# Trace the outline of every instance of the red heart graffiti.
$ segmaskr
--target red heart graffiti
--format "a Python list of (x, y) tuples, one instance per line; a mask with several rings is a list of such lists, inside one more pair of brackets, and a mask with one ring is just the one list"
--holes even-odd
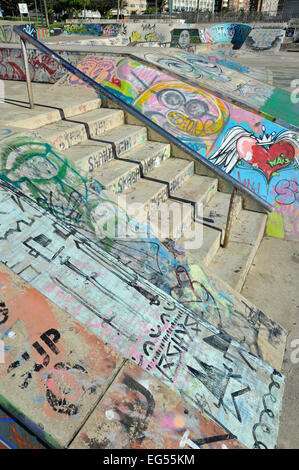
[(252, 146), (252, 156), (251, 160), (246, 160), (255, 165), (259, 168), (264, 172), (266, 176), (268, 181), (271, 179), (272, 173), (288, 166), (293, 163), (295, 154), (294, 147), (290, 143), (281, 141), (270, 146), (267, 151), (263, 146), (255, 145)]

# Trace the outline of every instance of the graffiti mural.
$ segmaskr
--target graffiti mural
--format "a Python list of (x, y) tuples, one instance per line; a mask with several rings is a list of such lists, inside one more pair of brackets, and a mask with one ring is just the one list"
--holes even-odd
[[(204, 414), (220, 424), (249, 448), (275, 447), (284, 382), (283, 376), (225, 333), (216, 328), (189, 309), (190, 302), (200, 304), (201, 309), (218, 308), (218, 302), (209, 289), (209, 285), (192, 279), (191, 298), (184, 303), (184, 290), (189, 290), (186, 280), (186, 268), (180, 265), (176, 267), (177, 284), (173, 285), (169, 294), (162, 291), (115, 258), (78, 232), (61, 221), (7, 182), (2, 179), (0, 209), (6, 213), (5, 225), (1, 225), (0, 255), (7, 267), (42, 293), (40, 301), (44, 302), (44, 296), (61, 307), (74, 318), (85, 325), (97, 336), (159, 380)], [(59, 340), (60, 327), (42, 334), (40, 338), (46, 343), (54, 343), (50, 358), (34, 344), (23, 345), (27, 354), (24, 360), (22, 369), (18, 369), (11, 338), (9, 338), (8, 359), (12, 360), (10, 370), (17, 370), (14, 381), (10, 380), (7, 368), (0, 367), (2, 371), (2, 389), (8, 392), (17, 385), (27, 388), (34, 374), (34, 363), (28, 361), (29, 375), (24, 374), (28, 356), (43, 357), (42, 367), (49, 367), (49, 361), (60, 359), (54, 349), (62, 346)], [(254, 321), (252, 308), (250, 322), (254, 327), (254, 338), (260, 326), (263, 338), (257, 351), (265, 344), (265, 332), (273, 324), (260, 312)], [(65, 413), (65, 420), (57, 421), (55, 430), (64, 441), (74, 433), (78, 425), (75, 419), (71, 421), (73, 427), (68, 426), (68, 436), (60, 434), (76, 408), (72, 407), (72, 413)], [(284, 332), (276, 324), (269, 340), (274, 353)], [(92, 343), (85, 341), (88, 354), (81, 359), (81, 366), (89, 365)], [(108, 367), (103, 370), (102, 361), (98, 362), (97, 383), (104, 373), (112, 373)], [(63, 343), (75, 353), (74, 338), (70, 335), (68, 340)], [(87, 384), (83, 389), (92, 391), (92, 377), (86, 376)], [(23, 329), (14, 323), (14, 330), (18, 336)], [(62, 405), (58, 400), (50, 400), (54, 408)], [(52, 383), (53, 375), (48, 385), (54, 392), (58, 389)], [(31, 308), (30, 303), (22, 301), (23, 308)], [(78, 378), (80, 385), (78, 394), (82, 393), (82, 379)], [(111, 351), (107, 351), (107, 360), (112, 361)], [(62, 329), (66, 338), (69, 327)], [(30, 396), (25, 397), (28, 410)], [(47, 403), (42, 403), (38, 406), (46, 409)], [(218, 319), (222, 318), (222, 312), (218, 309)], [(83, 418), (84, 412), (79, 415), (79, 423)], [(247, 342), (250, 332), (246, 327)], [(83, 402), (87, 400), (86, 393), (82, 397)], [(51, 365), (52, 374), (57, 369)]]
[(121, 30), (121, 24), (114, 24), (110, 23), (106, 24), (88, 23), (77, 23), (75, 24), (65, 24), (64, 29), (64, 34), (75, 34), (86, 35), (97, 36), (110, 37), (114, 37), (119, 35)]
[(199, 35), (198, 29), (193, 29), (189, 28), (191, 29), (173, 29), (171, 33), (172, 34), (171, 39), (171, 47), (176, 47), (184, 49), (188, 49), (189, 46), (193, 44), (200, 43), (201, 41)]
[[(290, 131), (256, 114), (251, 113), (217, 97), (204, 89), (179, 81), (172, 76), (131, 59), (116, 58), (110, 61), (114, 62), (116, 72), (110, 80), (103, 80), (101, 84), (123, 100), (129, 103), (142, 113), (204, 157), (215, 163), (226, 173), (228, 168), (231, 176), (275, 207), (285, 205), (282, 197), (277, 197), (275, 188), (280, 187), (280, 181), (290, 181), (290, 188), (296, 188), (298, 184), (299, 133)], [(290, 218), (289, 211), (282, 216), (282, 222), (285, 227), (285, 238), (298, 239), (298, 201), (294, 192), (294, 212)], [(243, 141), (242, 153), (234, 152), (234, 164), (228, 165), (225, 157), (215, 159), (228, 138), (228, 147), (235, 150), (236, 143), (230, 140), (233, 135), (240, 136), (239, 149)], [(66, 82), (71, 83), (72, 77), (68, 76)], [(248, 137), (250, 137), (252, 146), (250, 147)], [(284, 218), (290, 219), (284, 224)], [(256, 162), (260, 156), (261, 163)], [(258, 139), (262, 139), (264, 147)], [(253, 153), (249, 159), (251, 149)], [(290, 233), (288, 226), (292, 226)], [(285, 200), (289, 202), (288, 196)]]
[(209, 28), (201, 29), (190, 24), (170, 23), (152, 23), (148, 22), (132, 23), (126, 22), (121, 24), (119, 23), (83, 23), (66, 24), (64, 27), (64, 33), (69, 35), (72, 34), (96, 36), (100, 38), (115, 38), (120, 36), (122, 40), (122, 45), (135, 45), (139, 43), (148, 43), (148, 45), (157, 45), (157, 43), (163, 44), (169, 47), (189, 48), (193, 45), (201, 42), (206, 43), (221, 43), (226, 42), (231, 43), (234, 49), (239, 49), (242, 45), (252, 28), (250, 26), (241, 24), (233, 24), (215, 25)]
[[(11, 361), (13, 350), (16, 360), (6, 365), (6, 375), (0, 370), (0, 379), (1, 391), (5, 391), (5, 376), (9, 377), (15, 387), (14, 394), (7, 397), (11, 410), (21, 401), (22, 418), (35, 432), (41, 424), (44, 431), (58, 438), (56, 428), (76, 421), (76, 432), (80, 431), (83, 436), (85, 432), (78, 417), (82, 411), (82, 398), (79, 387), (84, 387), (85, 393), (95, 395), (100, 381), (97, 368), (99, 363), (102, 369), (113, 369), (115, 353), (108, 359), (105, 353), (110, 350), (97, 340), (68, 315), (49, 302), (26, 282), (17, 277), (6, 267), (0, 263), (0, 277), (1, 285), (0, 294), (2, 299), (0, 312), (5, 312), (0, 334), (3, 338)], [(167, 440), (173, 448), (187, 448), (193, 445), (197, 448), (243, 448), (232, 433), (227, 432), (181, 398), (147, 372), (129, 361), (123, 361), (113, 375), (113, 387), (119, 395), (119, 376), (123, 385), (128, 386), (121, 391), (127, 405), (117, 407), (117, 395), (111, 393), (111, 384), (105, 403), (101, 400), (105, 407), (114, 396), (115, 416), (119, 414), (121, 427), (117, 436), (111, 434), (114, 420), (112, 410), (105, 410), (106, 421), (101, 428), (101, 443), (88, 446), (95, 448), (118, 448), (127, 436), (132, 447), (146, 448), (150, 445), (143, 432), (153, 430), (150, 441), (157, 449), (162, 435), (168, 432)], [(46, 447), (26, 428), (0, 408), (0, 449), (41, 449)], [(76, 356), (73, 350), (78, 344), (81, 350), (87, 339), (92, 345), (92, 354), (98, 360), (81, 361), (75, 365)], [(91, 433), (96, 432), (97, 426), (89, 425), (94, 418), (98, 421), (98, 410), (103, 407), (98, 405), (88, 418), (88, 428)], [(146, 421), (141, 425), (139, 417), (136, 413), (140, 412), (140, 418), (144, 416), (139, 406), (147, 401), (150, 409), (146, 416)], [(65, 345), (69, 340), (67, 330), (72, 331), (72, 352)], [(16, 340), (22, 323), (22, 341)], [(32, 400), (32, 407), (26, 409), (28, 398)], [(30, 356), (34, 356), (35, 364), (31, 362)], [(197, 437), (196, 445), (191, 439)], [(162, 402), (163, 394), (168, 398)], [(188, 427), (189, 438), (185, 435)], [(43, 315), (38, 315), (42, 307)], [(79, 335), (81, 344), (76, 341)], [(131, 423), (127, 428), (125, 421)], [(73, 443), (72, 448), (79, 445)], [(53, 361), (57, 361), (53, 368)], [(80, 448), (84, 447), (80, 441)]]
[(244, 48), (256, 52), (262, 52), (264, 53), (268, 51), (279, 51), (285, 36), (285, 31), (282, 29), (270, 29), (254, 28), (249, 35), (245, 41)]
[[(169, 55), (165, 51), (153, 53), (134, 53), (134, 56), (146, 60), (148, 63), (160, 66), (178, 75), (184, 79), (192, 80), (194, 84), (203, 85), (228, 97), (237, 102), (242, 103), (255, 109), (261, 109), (265, 104), (271, 100), (271, 96), (275, 93), (274, 88), (269, 85), (259, 82), (236, 71), (228, 69), (220, 63), (215, 61), (213, 56), (197, 55), (191, 55), (190, 53), (178, 52), (173, 52)], [(293, 114), (288, 110), (289, 114)]]
[(241, 24), (224, 24), (220, 25), (216, 25), (203, 29), (199, 28), (199, 35), (203, 43), (214, 43), (231, 42), (234, 49), (238, 49), (242, 46), (248, 35), (252, 29), (252, 27), (247, 25)]

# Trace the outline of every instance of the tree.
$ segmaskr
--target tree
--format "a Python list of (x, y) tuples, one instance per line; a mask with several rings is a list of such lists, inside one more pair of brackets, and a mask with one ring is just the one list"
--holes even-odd
[[(1, 0), (1, 6), (3, 10), (4, 14), (4, 16), (20, 16), (19, 8), (18, 7), (18, 3), (23, 3), (19, 0)], [(34, 0), (32, 1), (27, 1), (29, 11), (34, 9)]]

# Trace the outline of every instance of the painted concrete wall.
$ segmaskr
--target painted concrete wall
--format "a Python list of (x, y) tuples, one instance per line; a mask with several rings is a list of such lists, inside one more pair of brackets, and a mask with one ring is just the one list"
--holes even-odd
[(219, 93), (223, 98), (227, 97), (237, 104), (245, 105), (255, 111), (269, 115), (270, 120), (279, 119), (291, 125), (295, 125), (299, 128), (299, 105), (292, 102), (290, 93), (285, 90), (275, 88), (266, 83), (262, 83), (246, 74), (246, 68), (239, 67), (245, 73), (242, 73), (229, 67), (229, 59), (222, 59), (212, 54), (197, 52), (197, 56), (183, 51), (166, 51), (162, 49), (157, 49), (146, 53), (133, 52), (133, 56), (144, 60), (148, 63), (156, 65), (175, 74), (180, 78), (187, 80), (197, 86), (203, 85), (208, 88)]
[[(28, 56), (30, 76), (33, 82), (55, 83), (60, 78), (64, 75), (65, 71), (57, 62), (47, 55), (35, 49), (28, 49)], [(7, 80), (21, 80), (25, 81), (26, 79), (24, 64), (21, 49), (12, 47), (2, 47), (0, 50), (0, 78)], [(69, 54), (70, 59), (76, 59), (71, 54)], [(63, 53), (62, 56), (67, 57)]]
[[(1, 24), (0, 27), (0, 43), (20, 43), (19, 35), (14, 32), (13, 29), (14, 24)], [(29, 34), (34, 37), (36, 37), (36, 28), (34, 23), (30, 23), (26, 24), (23, 24), (23, 30)], [(20, 23), (17, 24), (20, 25)]]
[(122, 45), (133, 44), (140, 42), (166, 44), (172, 47), (188, 48), (194, 44), (201, 42), (208, 43), (228, 42), (233, 44), (234, 48), (240, 48), (251, 30), (251, 27), (247, 25), (231, 24), (215, 25), (207, 28), (194, 24), (186, 24), (146, 22), (147, 23), (124, 23), (106, 24), (102, 23), (96, 24), (84, 23), (78, 24), (68, 24), (64, 26), (64, 34), (71, 34), (90, 35), (100, 37), (115, 37), (120, 36), (122, 40)]

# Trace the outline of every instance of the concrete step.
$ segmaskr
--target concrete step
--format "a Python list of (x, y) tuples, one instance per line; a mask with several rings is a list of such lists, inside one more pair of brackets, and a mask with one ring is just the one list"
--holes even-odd
[(169, 158), (158, 167), (153, 170), (147, 174), (147, 177), (154, 180), (168, 184), (170, 194), (174, 193), (177, 190), (194, 174), (194, 162), (182, 159), (176, 158)]
[(138, 163), (134, 163), (120, 160), (121, 159), (115, 159), (102, 166), (93, 172), (93, 178), (100, 182), (106, 189), (110, 190), (114, 193), (117, 194), (121, 193), (127, 189), (133, 184), (137, 182), (140, 177), (140, 168)]
[(220, 248), (209, 266), (212, 272), (230, 285), (236, 291), (240, 292), (263, 236), (267, 217), (265, 214), (242, 210), (233, 225), (227, 248)]
[(186, 253), (196, 258), (199, 263), (208, 265), (210, 263), (220, 247), (221, 231), (206, 226), (196, 221), (193, 221), (189, 228), (190, 229), (185, 230), (182, 237), (178, 240), (177, 240), (176, 244), (184, 249)]
[(150, 205), (157, 207), (168, 199), (168, 189), (166, 184), (164, 184), (145, 179), (140, 179), (121, 194), (121, 198), (118, 202), (127, 212), (131, 218), (141, 223), (144, 223), (146, 218), (146, 214), (150, 209)]
[[(175, 191), (170, 191), (170, 196), (182, 201), (191, 202), (195, 205), (197, 203), (198, 205), (202, 204), (203, 208), (206, 204), (216, 192), (218, 183), (216, 178), (212, 178), (198, 175), (192, 175), (180, 188)], [(196, 209), (194, 215), (196, 218)]]
[(164, 161), (170, 157), (170, 145), (165, 143), (151, 141), (147, 141), (136, 148), (131, 149), (131, 150), (120, 155), (119, 157), (125, 160), (133, 162), (139, 163), (141, 167), (143, 175), (145, 176), (155, 168), (159, 166)]
[(64, 119), (100, 108), (101, 104), (101, 100), (93, 90), (81, 89), (80, 92), (68, 88), (67, 92), (63, 87), (53, 87), (53, 85), (42, 83), (32, 83), (34, 101), (35, 109), (30, 109), (28, 101), (28, 95), (26, 85), (22, 82), (5, 80), (5, 100), (1, 105), (2, 112), (0, 118), (1, 127), (13, 126), (28, 129), (37, 129), (41, 127)]
[(71, 161), (77, 165), (81, 170), (91, 173), (95, 171), (113, 159), (114, 159), (114, 156), (112, 144), (100, 142), (99, 141), (87, 140), (82, 144), (76, 145), (64, 151), (64, 155)]
[(117, 126), (121, 125), (123, 122), (123, 112), (119, 110), (113, 110), (102, 108), (82, 114), (74, 118), (60, 121), (56, 123), (47, 125), (38, 130), (38, 134), (46, 141), (53, 145), (56, 149), (63, 151), (75, 145), (83, 144), (89, 138), (97, 138)]
[[(231, 195), (217, 191), (212, 198), (203, 209), (203, 213), (202, 217), (198, 214), (196, 218), (199, 222), (203, 222), (206, 226), (210, 226), (212, 228), (220, 229), (221, 233), (221, 243), (223, 243), (228, 213)], [(234, 217), (236, 218), (240, 212), (242, 208), (242, 199), (240, 196), (236, 196), (234, 209), (233, 212)]]
[[(95, 172), (110, 161), (114, 159), (116, 155), (124, 160), (138, 164), (137, 155), (143, 155), (151, 158), (149, 152), (153, 146), (147, 146), (148, 142), (141, 143), (146, 137), (144, 128), (133, 126), (122, 125), (117, 128), (112, 130), (101, 136), (101, 140), (97, 139), (85, 140), (82, 144), (76, 145), (64, 151), (65, 156), (76, 164), (81, 169), (90, 173)], [(130, 150), (122, 151), (131, 145)], [(160, 153), (162, 153), (162, 149), (160, 145)], [(156, 149), (157, 158), (159, 157)], [(164, 151), (166, 153), (167, 145)]]
[(120, 125), (120, 126), (107, 132), (99, 138), (95, 139), (96, 141), (108, 144), (112, 144), (113, 149), (115, 158), (121, 155), (137, 146), (146, 142), (147, 140), (147, 131), (146, 127), (141, 126), (127, 125)]
[(113, 110), (106, 108), (101, 108), (101, 109), (86, 113), (76, 116), (71, 119), (74, 122), (82, 124), (87, 127), (87, 134), (89, 139), (95, 139), (102, 136), (109, 131), (118, 127), (124, 124), (124, 116), (123, 111), (119, 110)]

